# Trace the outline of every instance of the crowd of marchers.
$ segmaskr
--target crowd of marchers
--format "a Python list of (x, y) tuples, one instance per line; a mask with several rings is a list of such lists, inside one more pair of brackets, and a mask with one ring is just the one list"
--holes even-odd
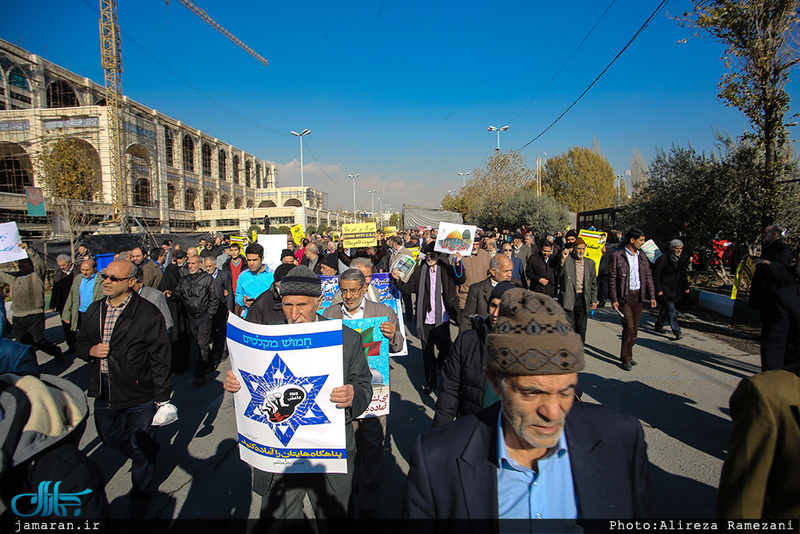
[[(109, 518), (101, 470), (78, 448), (80, 434), (91, 409), (101, 443), (131, 459), (130, 518), (146, 517), (154, 490), (159, 414), (180, 403), (170, 386), (173, 374), (192, 372), (192, 384), (199, 389), (227, 357), (226, 330), (231, 313), (256, 324), (295, 324), (333, 319), (388, 318), (379, 328), (395, 353), (405, 342), (399, 316), (382, 302), (370, 281), (375, 273), (387, 273), (401, 296), (404, 322), (421, 344), (409, 354), (422, 368), (421, 394), (436, 396), (432, 430), (416, 438), (401, 511), (404, 519), (428, 519), (413, 528), (456, 529), (462, 519), (495, 529), (503, 519), (619, 519), (659, 517), (651, 492), (645, 439), (638, 419), (581, 399), (580, 373), (584, 368), (588, 324), (598, 307), (611, 306), (621, 322), (620, 368), (634, 372), (633, 352), (644, 308), (658, 309), (655, 332), (683, 338), (678, 309), (690, 292), (687, 255), (677, 235), (652, 263), (642, 249), (647, 237), (639, 229), (608, 230), (598, 263), (586, 256), (587, 243), (574, 229), (549, 235), (524, 229), (477, 231), (469, 255), (439, 253), (434, 229), (408, 229), (387, 237), (378, 231), (375, 246), (346, 249), (334, 233), (310, 235), (297, 243), (289, 236), (276, 269), (266, 266), (263, 245), (234, 242), (222, 235), (184, 250), (167, 239), (160, 247), (119, 250), (100, 273), (94, 253), (82, 244), (70, 255), (58, 255), (49, 303), (45, 305), (46, 266), (40, 254), (23, 244), (29, 258), (0, 266), (0, 280), (11, 285), (10, 323), (3, 312), (0, 388), (0, 444), (5, 455), (0, 467), (0, 524), (25, 511), (8, 508), (15, 495), (32, 494), (43, 481), (61, 480), (61, 493), (93, 489), (83, 505), (82, 517)], [(761, 312), (763, 373), (743, 380), (730, 400), (733, 428), (719, 489), (719, 518), (800, 518), (800, 460), (794, 449), (800, 441), (796, 412), (800, 395), (800, 258), (785, 242), (780, 227), (766, 227), (751, 287), (751, 305)], [(394, 416), (360, 418), (372, 396), (371, 376), (359, 334), (342, 326), (343, 383), (333, 388), (329, 401), (345, 412), (347, 473), (276, 474), (253, 469), (253, 491), (262, 497), (260, 520), (303, 519), (303, 500), (309, 498), (322, 531), (329, 520), (378, 519), (386, 431)], [(59, 366), (70, 354), (85, 361), (89, 378), (86, 392), (61, 378), (38, 374), (36, 349), (52, 356)], [(44, 337), (46, 310), (59, 313), (66, 351)], [(322, 310), (322, 276), (338, 276), (338, 290), (330, 306)], [(228, 369), (222, 385), (230, 394), (241, 390), (240, 377)], [(410, 274), (395, 268), (403, 255), (416, 259)]]

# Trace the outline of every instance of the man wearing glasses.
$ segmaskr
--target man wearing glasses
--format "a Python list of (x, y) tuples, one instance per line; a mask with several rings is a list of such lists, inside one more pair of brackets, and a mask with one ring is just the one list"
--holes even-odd
[[(437, 372), (443, 365), (451, 345), (451, 337), (449, 324), (451, 317), (458, 325), (460, 318), (456, 285), (462, 284), (467, 280), (459, 253), (454, 253), (452, 265), (441, 259), (439, 253), (433, 250), (436, 243), (432, 241), (424, 247), (425, 261), (418, 265), (407, 282), (401, 280), (399, 271), (395, 270), (391, 273), (399, 290), (407, 294), (416, 293), (416, 324), (423, 350), (423, 363), (426, 382), (422, 389), (423, 394), (428, 395), (437, 387)], [(434, 349), (438, 349), (438, 357), (434, 356)]]
[(527, 287), (527, 279), (525, 273), (525, 266), (520, 258), (514, 256), (514, 249), (512, 243), (503, 243), (501, 251), (505, 255), (511, 259), (513, 264), (512, 274), (511, 278), (519, 280), (523, 287)]
[(156, 458), (159, 447), (152, 421), (158, 406), (167, 403), (171, 397), (170, 370), (171, 352), (164, 319), (157, 307), (133, 291), (137, 267), (129, 261), (112, 261), (102, 276), (104, 298), (91, 304), (85, 313), (77, 338), (76, 347), (77, 356), (91, 364), (87, 396), (95, 398), (94, 409), (96, 427), (104, 444), (132, 459), (131, 473), (132, 483), (130, 517), (141, 517), (146, 511), (149, 504), (154, 477)]

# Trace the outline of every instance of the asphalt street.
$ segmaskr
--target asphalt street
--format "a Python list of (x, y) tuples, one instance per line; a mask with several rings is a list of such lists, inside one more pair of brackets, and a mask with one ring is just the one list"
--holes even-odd
[[(585, 392), (583, 401), (601, 403), (637, 416), (644, 426), (656, 504), (660, 517), (713, 518), (717, 487), (731, 426), (727, 401), (740, 380), (759, 371), (759, 356), (743, 354), (718, 340), (687, 328), (681, 341), (653, 332), (654, 315), (645, 312), (633, 358), (640, 364), (629, 373), (617, 366), (621, 329), (619, 317), (611, 308), (601, 308), (589, 321), (586, 348), (586, 367), (580, 378)], [(222, 379), (229, 366), (225, 361), (203, 388), (190, 384), (191, 372), (173, 376), (174, 403), (179, 409), (179, 421), (159, 430), (160, 449), (157, 467), (158, 490), (147, 516), (155, 518), (257, 518), (261, 499), (251, 492), (251, 469), (239, 458), (232, 396), (223, 391)], [(391, 371), (391, 413), (389, 417), (380, 512), (383, 518), (398, 517), (412, 447), (416, 436), (430, 429), (436, 397), (421, 394), (423, 380), (420, 345), (410, 326), (408, 356), (393, 359)], [(100, 444), (91, 416), (80, 445), (101, 466), (109, 482), (106, 491), (114, 517), (127, 516), (130, 486), (130, 461)], [(86, 388), (88, 367), (82, 361), (69, 359), (61, 367), (40, 352), (41, 372), (63, 376)], [(60, 325), (54, 315), (48, 317), (48, 339), (61, 340)]]

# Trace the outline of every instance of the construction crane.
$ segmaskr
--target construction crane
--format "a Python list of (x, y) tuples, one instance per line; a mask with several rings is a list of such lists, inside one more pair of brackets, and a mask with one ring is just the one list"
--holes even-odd
[[(108, 139), (110, 158), (110, 178), (113, 216), (110, 223), (117, 223), (124, 233), (127, 227), (127, 194), (128, 190), (122, 167), (123, 154), (122, 137), (122, 128), (123, 120), (121, 104), (122, 97), (121, 82), (122, 65), (120, 39), (120, 28), (118, 22), (116, 0), (100, 0), (101, 11), (99, 19), (101, 47), (101, 60), (104, 71), (106, 92), (106, 108), (108, 119)], [(257, 53), (211, 18), (206, 12), (188, 0), (178, 0), (186, 7), (233, 42), (239, 46), (264, 65), (268, 65), (267, 60)], [(103, 222), (109, 221), (109, 215)], [(169, 0), (165, 1), (169, 6)]]

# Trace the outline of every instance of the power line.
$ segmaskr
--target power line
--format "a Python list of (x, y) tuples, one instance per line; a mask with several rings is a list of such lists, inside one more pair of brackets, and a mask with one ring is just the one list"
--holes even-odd
[(635, 40), (647, 26), (648, 26), (668, 0), (663, 0), (654, 11), (642, 25), (622, 49), (612, 60), (606, 67), (563, 113), (556, 118), (547, 128), (518, 150), (522, 151), (542, 136), (568, 113), (609, 69), (615, 62)]
[(510, 124), (526, 111), (530, 107), (555, 79), (566, 66), (590, 36), (616, 1), (612, 0), (609, 5), (572, 53), (565, 61), (552, 77), (532, 100), (518, 113), (511, 120), (506, 122), (506, 124)]
[(346, 184), (338, 182), (334, 180), (326, 173), (324, 169), (315, 157), (313, 153), (304, 138), (303, 143), (306, 149), (314, 162), (326, 178), (333, 183), (340, 186), (345, 186)]

